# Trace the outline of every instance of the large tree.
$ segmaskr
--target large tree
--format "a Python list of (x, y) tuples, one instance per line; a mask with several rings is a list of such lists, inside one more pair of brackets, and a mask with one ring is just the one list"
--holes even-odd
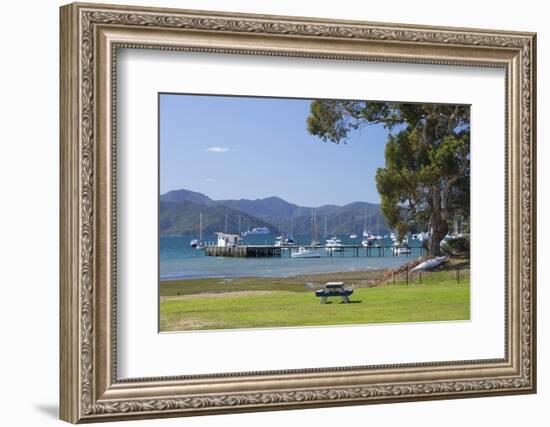
[(449, 223), (456, 214), (469, 218), (470, 134), (470, 122), (469, 107), (460, 105), (390, 103), (324, 100), (312, 102), (307, 124), (308, 131), (326, 142), (346, 143), (350, 133), (367, 125), (380, 124), (388, 129), (388, 139), (385, 149), (385, 166), (376, 171), (376, 185), (381, 197), (382, 211), (389, 225), (397, 230), (401, 237), (410, 229), (411, 224), (419, 223), (430, 227), (432, 231), (428, 247), (430, 255), (440, 255), (440, 243), (449, 230)]

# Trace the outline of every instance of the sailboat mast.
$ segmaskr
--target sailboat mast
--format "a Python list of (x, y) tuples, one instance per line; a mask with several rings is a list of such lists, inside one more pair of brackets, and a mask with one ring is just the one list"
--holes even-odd
[(200, 214), (200, 219), (199, 236), (199, 243), (202, 243), (203, 238), (202, 234), (203, 228), (203, 222), (202, 211)]
[(316, 245), (317, 243), (317, 238), (316, 219), (316, 215), (315, 210), (312, 210), (312, 245)]
[(311, 216), (311, 239), (313, 243), (314, 237), (314, 212), (312, 209)]
[(317, 236), (316, 219), (316, 214), (314, 210), (314, 238), (316, 243), (317, 241)]

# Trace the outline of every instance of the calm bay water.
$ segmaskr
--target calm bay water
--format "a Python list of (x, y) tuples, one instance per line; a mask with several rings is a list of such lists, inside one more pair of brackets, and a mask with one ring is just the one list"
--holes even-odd
[[(420, 242), (416, 241), (408, 242), (413, 249), (411, 255), (394, 257), (390, 249), (385, 249), (385, 257), (378, 257), (378, 249), (372, 249), (373, 256), (366, 258), (364, 249), (360, 249), (360, 257), (353, 257), (350, 249), (346, 250), (345, 256), (341, 256), (339, 252), (334, 252), (331, 259), (328, 251), (320, 249), (322, 257), (318, 258), (301, 259), (284, 256), (280, 258), (253, 258), (215, 257), (205, 256), (203, 251), (190, 247), (192, 237), (180, 236), (162, 236), (160, 240), (160, 280), (173, 279), (183, 279), (217, 277), (243, 277), (247, 276), (260, 277), (285, 277), (303, 274), (309, 274), (339, 272), (387, 268), (393, 268), (408, 262), (416, 257), (420, 256)], [(244, 243), (249, 245), (274, 244), (276, 235), (256, 235), (245, 237)], [(339, 236), (344, 244), (361, 245), (361, 235), (356, 239), (351, 239), (346, 236)], [(312, 240), (309, 236), (294, 236), (298, 243), (307, 244)], [(379, 241), (381, 246), (392, 246), (391, 238)], [(215, 242), (215, 236), (204, 236), (204, 242)], [(321, 238), (322, 245), (326, 239)]]

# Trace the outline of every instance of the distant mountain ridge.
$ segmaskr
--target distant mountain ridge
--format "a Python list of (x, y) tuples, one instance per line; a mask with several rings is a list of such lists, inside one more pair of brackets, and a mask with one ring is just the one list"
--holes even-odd
[(354, 202), (344, 206), (332, 205), (325, 205), (318, 207), (302, 207), (275, 196), (259, 199), (244, 199), (214, 200), (204, 194), (184, 189), (168, 191), (160, 196), (160, 234), (165, 235), (197, 235), (199, 227), (199, 215), (203, 212), (203, 232), (207, 234), (225, 230), (236, 233), (256, 227), (266, 226), (274, 233), (292, 233), (296, 235), (302, 235), (311, 233), (311, 213), (315, 210), (317, 229), (321, 236), (325, 231), (325, 223), (327, 234), (360, 233), (363, 229), (365, 224), (372, 233), (388, 233), (383, 216), (380, 210), (380, 205), (366, 202)]
[(202, 212), (203, 220), (203, 231), (204, 235), (211, 235), (216, 232), (225, 231), (237, 233), (239, 229), (239, 222), (248, 224), (252, 227), (259, 227), (263, 226), (272, 227), (271, 224), (240, 211), (236, 211), (223, 206), (208, 206), (190, 201), (166, 201), (160, 200), (160, 213), (159, 226), (161, 235), (189, 235), (198, 236), (199, 232), (200, 216)]
[(189, 190), (182, 189), (170, 191), (161, 195), (160, 198), (161, 201), (172, 202), (181, 202), (188, 201), (200, 204), (209, 204), (213, 202), (209, 197), (201, 193)]

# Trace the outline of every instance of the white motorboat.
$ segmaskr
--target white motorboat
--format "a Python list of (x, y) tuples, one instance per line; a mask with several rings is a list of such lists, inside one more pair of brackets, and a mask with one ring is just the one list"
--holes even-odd
[(374, 243), (374, 241), (373, 239), (365, 238), (362, 241), (362, 246), (365, 247), (372, 247)]
[(293, 252), (289, 255), (293, 258), (319, 258), (321, 257), (321, 253), (319, 251), (313, 250), (308, 249), (304, 247), (299, 247), (298, 251)]
[(192, 239), (190, 243), (190, 246), (194, 248), (197, 248), (195, 247), (199, 246), (199, 239)]
[(396, 245), (393, 247), (393, 251), (394, 255), (410, 255), (411, 253), (411, 248), (406, 244), (398, 244), (400, 245)]
[(249, 230), (245, 231), (241, 233), (242, 236), (255, 235), (263, 235), (268, 234), (270, 233), (270, 229), (267, 227), (256, 227)]
[(292, 236), (281, 236), (283, 235), (276, 237), (275, 241), (274, 246), (279, 247), (288, 247), (295, 246), (296, 244)]
[(369, 233), (367, 237), (366, 236), (366, 240), (367, 240), (373, 243), (377, 240), (378, 240), (378, 236), (376, 236), (372, 234)]
[(331, 238), (327, 239), (325, 244), (327, 252), (328, 251), (343, 251), (341, 239), (335, 236)]
[(357, 238), (357, 234), (353, 233), (354, 234), (350, 234), (349, 237), (351, 239), (355, 239)]
[(430, 238), (430, 233), (428, 232), (420, 232), (418, 235), (418, 240), (420, 241), (429, 240)]

